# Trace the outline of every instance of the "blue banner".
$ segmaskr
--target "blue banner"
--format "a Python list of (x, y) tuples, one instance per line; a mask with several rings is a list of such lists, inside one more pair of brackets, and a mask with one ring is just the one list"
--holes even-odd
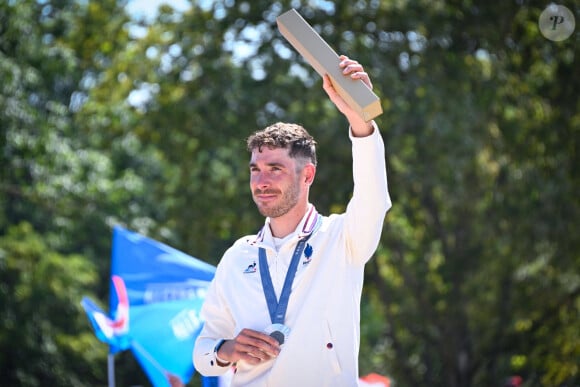
[(179, 378), (183, 383), (187, 383), (194, 372), (192, 360), (193, 345), (203, 323), (199, 315), (207, 288), (215, 273), (215, 267), (166, 245), (120, 227), (115, 227), (113, 231), (110, 306), (110, 316), (106, 315), (95, 303), (85, 297), (82, 303), (99, 339), (109, 345), (111, 354), (128, 348), (133, 352), (155, 387), (169, 387), (169, 374)]

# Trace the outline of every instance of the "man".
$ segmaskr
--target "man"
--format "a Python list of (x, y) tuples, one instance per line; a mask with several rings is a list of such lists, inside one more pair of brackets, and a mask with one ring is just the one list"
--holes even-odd
[[(323, 87), (330, 99), (349, 122), (353, 156), (354, 191), (345, 213), (322, 217), (309, 201), (309, 187), (313, 183), (316, 171), (316, 152), (314, 139), (300, 125), (277, 123), (250, 136), (247, 143), (250, 153), (250, 186), (254, 200), (261, 214), (266, 217), (265, 225), (258, 234), (241, 238), (228, 249), (219, 264), (201, 313), (205, 323), (194, 347), (194, 366), (202, 375), (223, 375), (233, 367), (232, 386), (312, 387), (329, 386), (356, 386), (358, 382), (358, 358), (360, 327), (360, 305), (364, 266), (377, 248), (385, 215), (391, 205), (387, 187), (383, 140), (374, 122), (365, 122), (337, 93), (329, 78), (324, 76)], [(342, 55), (338, 64), (345, 76), (361, 80), (372, 88), (371, 82), (361, 64)]]

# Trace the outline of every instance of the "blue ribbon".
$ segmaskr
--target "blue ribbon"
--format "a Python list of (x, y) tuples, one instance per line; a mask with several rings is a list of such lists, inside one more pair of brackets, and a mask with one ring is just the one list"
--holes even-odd
[(265, 297), (268, 307), (271, 320), (273, 324), (278, 323), (283, 324), (285, 317), (291, 291), (292, 286), (295, 276), (300, 258), (305, 248), (307, 241), (312, 233), (299, 241), (294, 251), (290, 265), (287, 272), (283, 288), (279, 300), (277, 300), (269, 270), (265, 248), (259, 247), (259, 258), (260, 274)]

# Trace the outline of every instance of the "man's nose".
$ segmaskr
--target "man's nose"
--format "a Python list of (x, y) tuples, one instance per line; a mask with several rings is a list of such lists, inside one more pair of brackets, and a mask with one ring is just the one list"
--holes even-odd
[(258, 187), (265, 187), (269, 185), (270, 183), (270, 179), (267, 173), (259, 172), (254, 177), (254, 184)]

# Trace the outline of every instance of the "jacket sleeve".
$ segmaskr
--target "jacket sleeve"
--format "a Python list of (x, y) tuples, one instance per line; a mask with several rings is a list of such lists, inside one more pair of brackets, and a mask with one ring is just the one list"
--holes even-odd
[(371, 258), (378, 246), (386, 213), (392, 205), (388, 190), (385, 155), (385, 146), (379, 130), (373, 121), (374, 130), (372, 134), (366, 137), (351, 137), (352, 147), (354, 188), (352, 197), (347, 207), (345, 218), (345, 234), (347, 246), (354, 264), (364, 264)]
[(196, 340), (193, 351), (193, 361), (195, 369), (201, 374), (205, 376), (218, 376), (226, 373), (230, 367), (223, 367), (218, 365), (214, 349), (221, 339), (229, 339), (233, 338), (234, 322), (228, 307), (222, 302), (221, 291), (217, 284), (221, 284), (226, 283), (223, 277), (226, 273), (222, 260), (216, 270), (215, 278), (210, 285), (201, 312), (201, 318), (205, 321), (200, 333)]
[(219, 376), (224, 374), (229, 370), (230, 366), (220, 366), (217, 361), (215, 351), (214, 349), (221, 340), (214, 340), (210, 338), (197, 338), (194, 350), (194, 367), (199, 373), (205, 376)]

